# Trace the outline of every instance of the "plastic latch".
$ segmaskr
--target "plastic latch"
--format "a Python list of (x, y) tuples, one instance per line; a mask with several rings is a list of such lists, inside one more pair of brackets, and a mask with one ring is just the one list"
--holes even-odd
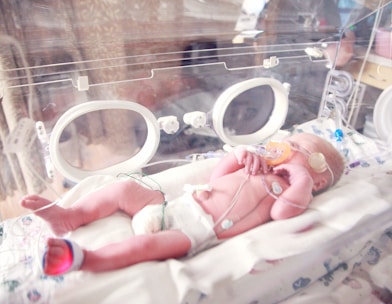
[(284, 85), (283, 86), (288, 94), (290, 93), (291, 85), (291, 84), (286, 82), (282, 84)]
[(193, 111), (195, 112), (191, 112), (184, 114), (183, 119), (184, 123), (190, 125), (195, 128), (200, 128), (205, 126), (207, 121), (207, 117), (206, 113), (199, 111)]
[(89, 81), (88, 76), (79, 76), (77, 80), (77, 87), (79, 91), (87, 91), (89, 88)]
[(276, 56), (272, 56), (263, 60), (263, 67), (267, 69), (270, 68), (277, 66), (279, 64), (279, 60)]
[(317, 58), (322, 58), (324, 55), (323, 51), (319, 48), (315, 47), (306, 47), (308, 48), (304, 48), (306, 49), (304, 50), (306, 54), (312, 57)]
[(157, 121), (160, 128), (162, 130), (166, 133), (169, 134), (173, 134), (177, 132), (179, 128), (179, 124), (178, 120), (176, 116), (166, 116), (164, 117), (160, 117)]

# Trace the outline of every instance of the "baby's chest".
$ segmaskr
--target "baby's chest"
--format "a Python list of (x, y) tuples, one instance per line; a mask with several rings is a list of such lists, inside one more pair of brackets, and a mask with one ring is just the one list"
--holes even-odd
[(283, 178), (279, 176), (272, 174), (267, 174), (269, 175), (260, 176), (260, 191), (267, 194), (271, 196), (278, 196), (281, 194), (290, 186), (288, 182)]

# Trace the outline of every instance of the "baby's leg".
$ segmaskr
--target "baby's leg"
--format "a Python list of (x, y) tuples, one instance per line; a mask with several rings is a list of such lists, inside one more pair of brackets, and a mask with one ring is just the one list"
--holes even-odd
[[(163, 260), (171, 258), (178, 258), (186, 255), (191, 247), (191, 242), (188, 237), (178, 230), (166, 230), (158, 233), (140, 235), (132, 237), (124, 241), (107, 245), (99, 249), (91, 251), (87, 250), (83, 250), (84, 254), (84, 258), (80, 270), (96, 272), (106, 271), (118, 269), (133, 265), (142, 262)], [(53, 241), (49, 241), (45, 258), (44, 270), (54, 269), (67, 261), (69, 254), (66, 241), (61, 239)], [(69, 270), (65, 269), (64, 272)]]
[[(89, 223), (98, 219), (106, 217), (120, 210), (132, 216), (148, 204), (158, 204), (164, 201), (163, 195), (159, 192), (148, 189), (132, 181), (120, 181), (106, 186), (94, 192), (88, 194), (82, 197), (78, 200), (69, 208), (63, 208), (56, 205), (37, 212), (37, 215), (41, 217), (49, 223), (54, 233), (60, 235), (73, 230), (81, 226)], [(50, 201), (35, 195), (30, 195), (22, 199), (21, 204), (24, 207), (32, 210), (36, 210), (51, 203)]]
[[(167, 230), (158, 233), (134, 236), (122, 242), (114, 243), (93, 251), (83, 250), (84, 258), (80, 270), (99, 272), (113, 270), (122, 268), (146, 261), (150, 261), (163, 260), (171, 258), (178, 258), (186, 255), (192, 245), (189, 238), (179, 231), (175, 230)], [(69, 244), (63, 239), (49, 239), (45, 258), (44, 271), (48, 274), (60, 274), (70, 270), (71, 265), (66, 269), (59, 270), (66, 264), (69, 264), (70, 252)]]
[[(20, 203), (22, 207), (32, 210), (37, 210), (36, 214), (45, 220), (50, 226), (53, 232), (57, 235), (61, 235), (66, 233), (77, 228), (73, 223), (72, 218), (73, 214), (70, 214), (69, 210), (63, 208), (55, 204), (53, 206), (49, 206), (52, 202), (48, 200), (37, 195), (29, 195), (22, 198)], [(38, 210), (42, 208), (42, 210)]]
[(120, 210), (131, 216), (135, 215), (139, 211), (147, 205), (152, 204), (162, 204), (164, 201), (164, 195), (160, 192), (146, 188), (135, 182), (130, 180), (126, 180), (113, 183), (103, 187), (81, 198), (72, 205), (72, 209), (73, 209), (91, 216), (89, 222), (109, 215)]

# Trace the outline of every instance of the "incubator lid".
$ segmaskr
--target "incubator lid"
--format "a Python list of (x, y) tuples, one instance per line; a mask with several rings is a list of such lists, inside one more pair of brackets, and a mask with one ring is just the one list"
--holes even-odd
[[(236, 145), (262, 142), (275, 135), (279, 129), (291, 130), (294, 126), (321, 116), (333, 116), (338, 108), (343, 118), (347, 118), (351, 110), (356, 118), (357, 103), (351, 109), (347, 100), (358, 87), (354, 73), (345, 76), (346, 67), (337, 67), (337, 53), (333, 55), (330, 50), (343, 51), (342, 42), (350, 28), (358, 32), (363, 28), (357, 23), (363, 20), (362, 10), (367, 9), (365, 15), (377, 20), (385, 27), (387, 7), (391, 1), (379, 1), (369, 10), (367, 1), (285, 0), (229, 0), (207, 1), (192, 0), (172, 1), (163, 0), (138, 2), (122, 0), (91, 3), (87, 1), (58, 2), (54, 1), (39, 5), (34, 2), (21, 2), (17, 6), (8, 1), (0, 8), (2, 15), (0, 45), (2, 85), (1, 143), (6, 151), (18, 154), (17, 160), (7, 161), (1, 167), (8, 168), (13, 180), (24, 180), (11, 186), (35, 192), (43, 182), (30, 173), (31, 169), (53, 182), (56, 171), (67, 180), (76, 181), (93, 174), (141, 169), (144, 165), (169, 160), (183, 161), (191, 154), (220, 150), (224, 144)], [(39, 124), (44, 132), (31, 140), (26, 139), (37, 130), (27, 130), (12, 150), (8, 145), (11, 133), (18, 134), (35, 124), (22, 124), (21, 116)], [(342, 70), (338, 75), (329, 82), (329, 72), (337, 69)], [(128, 104), (132, 109), (116, 108), (117, 101)], [(344, 96), (339, 95), (339, 84), (351, 84), (344, 88)], [(115, 109), (99, 108), (105, 102), (111, 103)], [(70, 113), (79, 113), (73, 121), (68, 120)], [(80, 111), (89, 108), (94, 114)], [(361, 58), (353, 56), (356, 62)]]

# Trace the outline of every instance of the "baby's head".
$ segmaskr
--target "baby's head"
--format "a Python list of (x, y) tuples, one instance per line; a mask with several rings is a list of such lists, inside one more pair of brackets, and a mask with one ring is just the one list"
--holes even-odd
[[(342, 175), (345, 166), (343, 158), (333, 145), (321, 137), (308, 133), (299, 133), (291, 136), (287, 139), (290, 143), (297, 146), (304, 151), (302, 160), (304, 160), (303, 164), (309, 167), (309, 171), (313, 178), (314, 182), (314, 192), (317, 193), (321, 192), (327, 189), (338, 181)], [(314, 168), (310, 155), (315, 156), (314, 162), (318, 165), (321, 165), (320, 171), (318, 167)], [(322, 166), (323, 158), (325, 158), (326, 165), (324, 169)]]

